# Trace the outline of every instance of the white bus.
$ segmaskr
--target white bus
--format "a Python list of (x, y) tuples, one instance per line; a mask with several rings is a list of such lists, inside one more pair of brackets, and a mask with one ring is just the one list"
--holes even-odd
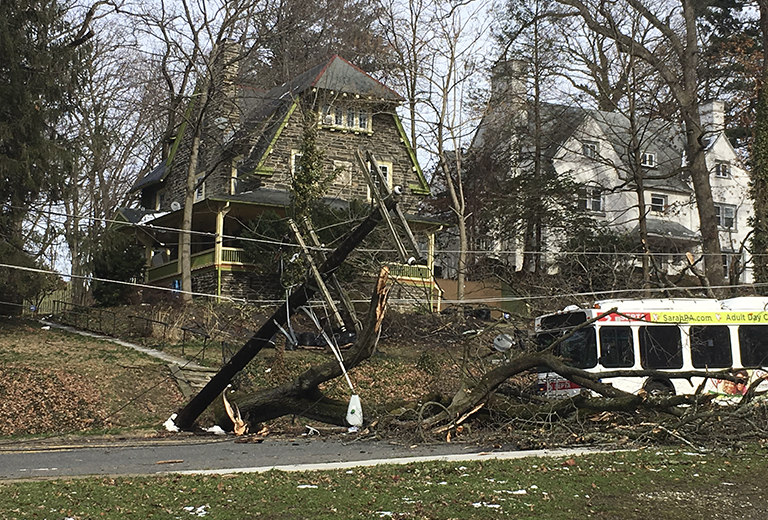
[[(594, 322), (579, 330), (556, 346), (554, 353), (564, 358), (568, 364), (595, 374), (618, 371), (660, 371), (664, 376), (649, 377), (644, 375), (600, 379), (625, 392), (635, 393), (643, 389), (650, 393), (693, 394), (706, 378), (702, 377), (685, 377), (683, 372), (732, 372), (738, 381), (713, 378), (707, 380), (703, 391), (725, 397), (743, 396), (751, 382), (767, 374), (768, 368), (768, 297), (740, 297), (725, 300), (676, 298), (670, 299), (607, 300), (596, 302), (593, 308), (568, 307), (561, 311), (536, 318), (535, 329), (539, 346), (544, 348), (579, 325), (596, 318)], [(553, 372), (539, 372), (539, 392), (549, 396), (576, 395), (580, 390), (578, 386)], [(768, 382), (763, 381), (756, 390), (768, 390)], [(615, 307), (617, 312), (605, 314)]]

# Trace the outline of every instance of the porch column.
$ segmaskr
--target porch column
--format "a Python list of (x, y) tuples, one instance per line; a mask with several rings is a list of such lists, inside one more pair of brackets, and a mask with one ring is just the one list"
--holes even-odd
[(149, 274), (148, 272), (152, 265), (152, 258), (153, 246), (155, 242), (154, 238), (140, 232), (136, 233), (136, 237), (139, 243), (144, 247), (145, 263), (146, 270), (144, 276), (144, 282), (148, 281)]
[(216, 225), (214, 251), (214, 263), (217, 275), (217, 284), (216, 295), (221, 297), (221, 275), (222, 259), (223, 245), (224, 223), (224, 219), (230, 208), (229, 201), (222, 207), (218, 209), (216, 216)]

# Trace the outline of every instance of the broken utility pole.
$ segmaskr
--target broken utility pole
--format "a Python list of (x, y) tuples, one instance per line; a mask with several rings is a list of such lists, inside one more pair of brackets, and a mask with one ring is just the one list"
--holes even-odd
[[(239, 372), (259, 353), (262, 348), (272, 343), (272, 338), (279, 332), (279, 328), (286, 323), (289, 313), (307, 303), (317, 290), (311, 277), (289, 295), (286, 305), (280, 305), (277, 310), (245, 344), (178, 414), (174, 421), (175, 426), (183, 430), (189, 430), (203, 411), (224, 391), (235, 375)], [(339, 268), (348, 256), (382, 220), (392, 210), (397, 206), (397, 197), (391, 196), (386, 198), (382, 206), (374, 208), (369, 216), (347, 235), (344, 241), (332, 252), (318, 269), (324, 281)]]

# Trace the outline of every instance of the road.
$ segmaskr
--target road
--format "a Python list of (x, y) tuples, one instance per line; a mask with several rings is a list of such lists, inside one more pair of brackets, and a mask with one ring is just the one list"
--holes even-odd
[(167, 473), (233, 473), (266, 471), (272, 469), (291, 471), (346, 468), (355, 466), (385, 463), (403, 463), (434, 460), (467, 460), (487, 458), (517, 458), (527, 456), (568, 456), (584, 453), (583, 449), (523, 451), (486, 450), (481, 446), (450, 443), (431, 445), (404, 446), (383, 441), (336, 438), (328, 439), (309, 438), (265, 440), (261, 443), (236, 443), (233, 437), (154, 441), (108, 442), (86, 445), (12, 446), (0, 444), (0, 480), (13, 480), (89, 476), (151, 475)]

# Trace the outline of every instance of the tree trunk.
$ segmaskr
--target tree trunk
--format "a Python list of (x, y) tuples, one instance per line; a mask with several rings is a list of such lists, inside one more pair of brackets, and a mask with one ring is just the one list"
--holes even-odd
[[(252, 425), (286, 415), (297, 415), (327, 423), (342, 426), (346, 425), (347, 402), (326, 398), (318, 387), (321, 384), (344, 374), (337, 360), (333, 359), (321, 365), (312, 367), (290, 382), (243, 398), (238, 403), (243, 418)], [(368, 313), (363, 329), (353, 345), (345, 354), (344, 364), (347, 371), (357, 366), (372, 355), (375, 351), (385, 313), (386, 301), (389, 289), (387, 285), (389, 271), (384, 266), (376, 283)], [(229, 420), (222, 414), (218, 416), (219, 424), (229, 424)]]
[[(754, 215), (752, 223), (754, 231), (752, 242), (752, 256), (754, 263), (754, 274), (755, 282), (762, 284), (768, 282), (768, 92), (765, 87), (768, 83), (768, 60), (763, 59), (761, 75), (761, 81), (759, 86), (754, 141), (752, 150), (753, 158), (751, 196), (754, 202)], [(768, 0), (759, 0), (758, 4), (760, 11), (760, 24), (762, 35), (763, 49), (768, 49)], [(756, 289), (765, 295), (765, 287)]]
[[(180, 429), (190, 429), (199, 416), (224, 390), (235, 375), (243, 369), (260, 351), (264, 347), (271, 344), (273, 338), (287, 321), (288, 313), (305, 304), (315, 293), (314, 284), (307, 281), (292, 292), (285, 305), (280, 305), (276, 311), (230, 360), (220, 370), (198, 394), (178, 413), (175, 423)], [(383, 218), (379, 209), (375, 208), (370, 215), (353, 230), (347, 236), (334, 252), (330, 254), (319, 270), (324, 280), (334, 273), (352, 251), (364, 240)], [(397, 201), (391, 197), (385, 201), (387, 209), (392, 209)]]
[(185, 303), (190, 303), (192, 299), (191, 252), (193, 209), (197, 187), (198, 162), (201, 140), (203, 116), (206, 109), (210, 86), (206, 84), (203, 88), (199, 100), (200, 108), (193, 125), (194, 130), (192, 140), (187, 172), (185, 194), (181, 229), (179, 233), (179, 251), (178, 260), (181, 273), (181, 300)]

